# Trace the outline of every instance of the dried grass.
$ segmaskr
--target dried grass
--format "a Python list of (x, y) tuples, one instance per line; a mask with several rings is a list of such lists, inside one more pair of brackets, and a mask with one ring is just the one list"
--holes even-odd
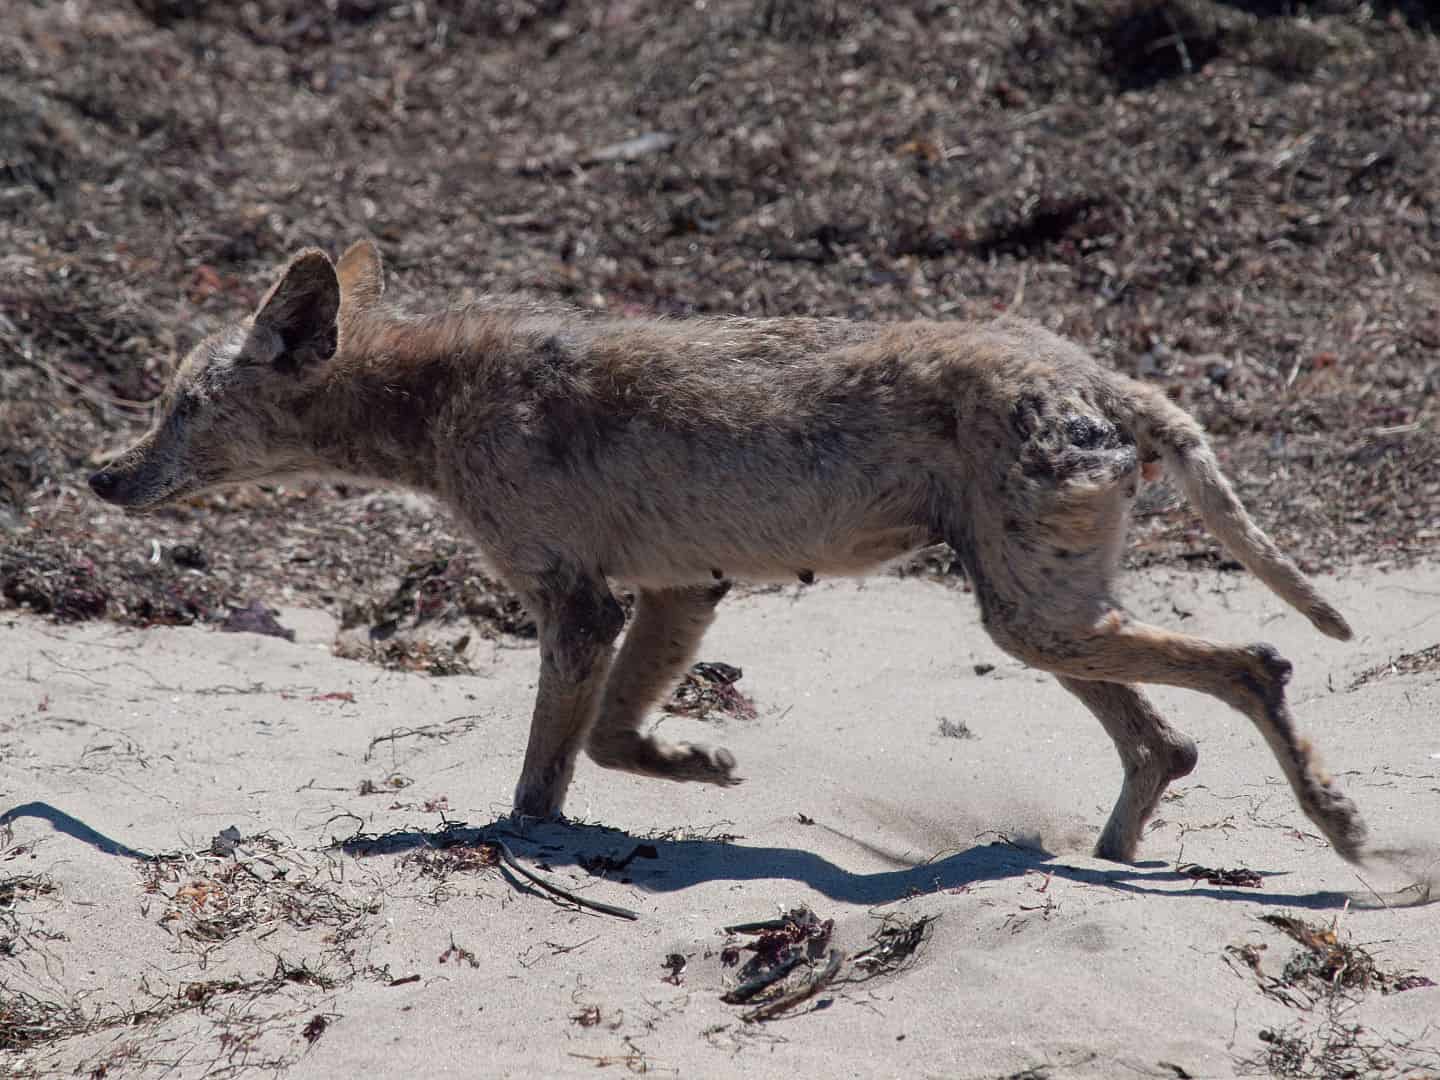
[(1238, 1061), (1243, 1074), (1319, 1080), (1348, 1080), (1359, 1077), (1389, 1080), (1423, 1075), (1440, 1064), (1440, 1052), (1418, 1041), (1384, 1034), (1352, 1021), (1349, 1015), (1364, 994), (1377, 991), (1388, 995), (1436, 985), (1425, 974), (1385, 970), (1366, 948), (1352, 942), (1341, 929), (1338, 917), (1327, 926), (1289, 914), (1263, 914), (1260, 920), (1282, 931), (1302, 947), (1289, 956), (1278, 976), (1265, 971), (1266, 942), (1226, 947), (1226, 959), (1238, 970), (1251, 972), (1262, 994), (1303, 1014), (1294, 1024), (1270, 1026), (1257, 1033), (1264, 1052)]
[(301, 930), (324, 925), (331, 941), (339, 941), (372, 910), (373, 904), (346, 897), (334, 888), (327, 872), (296, 849), (265, 835), (245, 838), (237, 855), (205, 852), (160, 856), (144, 864), (143, 893), (159, 899), (156, 921), (176, 936), (203, 947), (224, 943), (268, 924), (282, 923)]

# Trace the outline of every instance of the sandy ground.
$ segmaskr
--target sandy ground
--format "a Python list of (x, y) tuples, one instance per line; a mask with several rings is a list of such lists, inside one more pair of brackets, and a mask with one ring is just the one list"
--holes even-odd
[[(1440, 570), (1356, 570), (1323, 584), (1358, 629), (1352, 644), (1327, 641), (1243, 574), (1148, 573), (1129, 580), (1131, 606), (1148, 619), (1226, 640), (1270, 640), (1295, 662), (1294, 710), (1385, 844), (1418, 844), (1422, 854), (1355, 872), (1312, 834), (1250, 725), (1204, 697), (1160, 689), (1154, 698), (1201, 745), (1201, 766), (1163, 804), (1134, 867), (1099, 862), (1087, 854), (1119, 788), (1118, 760), (1099, 727), (1051, 681), (1001, 655), (982, 633), (969, 597), (929, 582), (883, 578), (728, 599), (701, 657), (739, 665), (760, 717), (712, 722), (665, 717), (666, 734), (727, 744), (748, 781), (732, 791), (640, 780), (581, 764), (566, 810), (581, 824), (516, 827), (503, 819), (520, 765), (538, 661), (533, 649), (478, 645), (476, 677), (436, 678), (390, 672), (332, 657), (333, 623), (315, 612), (284, 611), (297, 641), (191, 629), (124, 630), (98, 623), (63, 628), (25, 617), (0, 623), (0, 869), (5, 1008), (31, 1018), (32, 1046), (0, 1058), (0, 1071), (92, 1075), (496, 1076), (677, 1075), (984, 1077), (1322, 1075), (1326, 1061), (1364, 1061), (1360, 1075), (1440, 1076), (1440, 987), (1381, 992), (1407, 974), (1440, 979), (1440, 919), (1404, 887), (1434, 870), (1440, 818), (1440, 672), (1387, 673), (1389, 661), (1433, 645), (1440, 627)], [(726, 947), (758, 940), (722, 929), (803, 906), (835, 925), (787, 985), (813, 978), (829, 948), (845, 950), (837, 976), (810, 999), (763, 1023), (720, 997), (740, 980)], [(1378, 966), (1370, 986), (1333, 994), (1304, 972), (1305, 948), (1262, 915), (1296, 916)], [(503, 875), (480, 831), (503, 838), (521, 862), (584, 896), (637, 909), (635, 922), (575, 909)], [(856, 955), (910, 928), (922, 943), (891, 970)], [(1212, 884), (1176, 870), (1185, 863), (1258, 872), (1258, 887)], [(233, 826), (239, 847), (212, 841)]]

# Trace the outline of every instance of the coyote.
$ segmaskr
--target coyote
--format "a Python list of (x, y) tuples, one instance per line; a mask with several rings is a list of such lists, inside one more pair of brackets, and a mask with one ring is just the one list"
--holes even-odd
[[(502, 298), (430, 315), (399, 314), (387, 304), (379, 251), (362, 240), (334, 264), (321, 250), (305, 249), (289, 262), (254, 314), (202, 342), (184, 359), (161, 400), (153, 429), (89, 480), (96, 495), (124, 507), (151, 507), (224, 484), (315, 474), (400, 485), (435, 496), (463, 523), (500, 577), (521, 596), (538, 623), (541, 668), (533, 722), (513, 805), (519, 815), (558, 815), (582, 746), (598, 765), (671, 780), (738, 784), (733, 754), (722, 748), (666, 741), (642, 730), (647, 711), (688, 665), (730, 582), (862, 574), (923, 545), (947, 542), (973, 586), (986, 631), (1006, 653), (1051, 674), (1098, 718), (1123, 760), (1124, 786), (1094, 851), (1101, 858), (1129, 862), (1166, 785), (1196, 767), (1197, 744), (1165, 721), (1134, 683), (1166, 684), (1205, 692), (1245, 714), (1268, 742), (1304, 811), (1344, 859), (1359, 860), (1367, 831), (1356, 809), (1323, 772), (1293, 725), (1283, 692), (1292, 667), (1268, 645), (1229, 646), (1138, 622), (1111, 595), (1127, 521), (1140, 481), (1165, 469), (1236, 558), (1326, 635), (1348, 640), (1350, 627), (1245, 513), (1196, 422), (1157, 390), (1107, 370), (1078, 347), (1027, 321), (874, 324), (822, 319), (619, 320)], [(617, 651), (625, 619), (611, 582), (635, 591), (634, 621)]]

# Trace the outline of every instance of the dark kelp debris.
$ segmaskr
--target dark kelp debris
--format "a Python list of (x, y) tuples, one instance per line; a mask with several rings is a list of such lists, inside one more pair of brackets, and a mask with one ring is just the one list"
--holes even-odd
[(1264, 883), (1261, 875), (1255, 871), (1239, 867), (1231, 869), (1207, 867), (1192, 863), (1187, 863), (1176, 866), (1176, 871), (1198, 881), (1203, 880), (1212, 885), (1237, 887), (1258, 888)]
[(424, 638), (397, 637), (389, 640), (359, 642), (351, 640), (338, 640), (333, 651), (340, 658), (374, 663), (389, 670), (427, 673), (438, 677), (474, 674), (474, 669), (466, 659), (464, 651), (469, 644), (469, 635), (463, 635), (454, 641), (446, 643)]
[(90, 1017), (74, 1003), (48, 1001), (9, 987), (0, 987), (0, 1051), (22, 1051), (82, 1033), (90, 1027)]
[(655, 845), (646, 843), (636, 845), (629, 853), (622, 857), (605, 854), (581, 857), (580, 862), (581, 867), (594, 876), (607, 876), (624, 871), (636, 858), (651, 859), (659, 859), (659, 853)]
[(57, 892), (56, 883), (48, 875), (42, 874), (0, 875), (0, 907), (7, 907), (20, 900), (30, 900)]
[(662, 965), (666, 973), (662, 980), (678, 987), (683, 983), (685, 970), (688, 964), (688, 958), (683, 954), (676, 952), (667, 955)]
[(929, 938), (938, 916), (923, 916), (917, 917), (891, 913), (881, 917), (879, 926), (872, 935), (870, 946), (854, 955), (854, 964), (866, 979), (898, 971), (910, 963)]
[(782, 990), (774, 996), (767, 998), (750, 1011), (742, 1015), (742, 1020), (748, 1023), (775, 1019), (797, 1006), (807, 1001), (835, 981), (844, 963), (846, 953), (839, 949), (830, 949), (821, 965), (811, 970), (810, 974), (795, 985)]
[(1320, 1023), (1313, 1025), (1299, 1023), (1262, 1029), (1256, 1034), (1264, 1049), (1259, 1057), (1240, 1061), (1246, 1073), (1309, 1080), (1424, 1080), (1436, 1075), (1433, 1069), (1415, 1068), (1408, 1064), (1424, 1059), (1436, 1061), (1436, 1054), (1408, 1040), (1386, 1037), (1344, 1018), (1343, 1009), (1332, 998)]
[(487, 632), (532, 640), (536, 634), (536, 623), (516, 597), (504, 587), (475, 568), (469, 555), (457, 552), (407, 566), (393, 592), (347, 606), (342, 625), (347, 629), (366, 624), (371, 641), (384, 641), (396, 635), (410, 633), (427, 624), (451, 625), (467, 619)]
[(1287, 959), (1278, 975), (1265, 971), (1266, 944), (1260, 941), (1226, 947), (1225, 959), (1234, 969), (1250, 973), (1262, 994), (1302, 1014), (1299, 1021), (1284, 1027), (1266, 1027), (1257, 1033), (1263, 1049), (1258, 1056), (1238, 1060), (1247, 1070), (1276, 1076), (1344, 1080), (1359, 1077), (1397, 1077), (1415, 1075), (1399, 1063), (1415, 1060), (1416, 1046), (1398, 1041), (1353, 1022), (1348, 1014), (1366, 992), (1377, 990), (1387, 994), (1436, 985), (1425, 974), (1385, 971), (1365, 949), (1341, 937), (1337, 919), (1327, 926), (1286, 914), (1266, 914), (1260, 919), (1283, 932), (1302, 946)]
[(938, 731), (942, 737), (958, 739), (969, 739), (975, 737), (975, 733), (964, 720), (952, 721), (945, 717), (940, 717), (938, 721)]
[(447, 948), (438, 956), (438, 963), (443, 964), (453, 961), (457, 967), (467, 963), (469, 967), (478, 969), (481, 965), (473, 952), (457, 944), (452, 931)]
[[(741, 1018), (747, 1022), (773, 1019), (812, 997), (836, 979), (845, 959), (844, 951), (830, 946), (834, 925), (833, 920), (821, 920), (804, 906), (792, 909), (779, 918), (725, 927), (726, 933), (753, 935), (755, 939), (740, 947), (754, 954), (738, 971), (739, 983), (721, 997), (728, 1004), (757, 1003)], [(789, 978), (801, 965), (806, 965), (805, 976), (791, 982)], [(739, 958), (727, 948), (722, 951), (722, 964), (731, 956)]]
[(728, 717), (746, 720), (755, 720), (757, 713), (754, 703), (735, 686), (744, 673), (740, 668), (722, 662), (698, 662), (687, 672), (669, 700), (662, 705), (664, 712), (705, 720), (713, 711)]

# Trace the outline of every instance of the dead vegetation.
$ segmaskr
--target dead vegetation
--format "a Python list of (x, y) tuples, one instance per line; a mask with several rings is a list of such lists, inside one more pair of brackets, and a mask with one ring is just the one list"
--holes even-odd
[(439, 848), (421, 848), (403, 857), (402, 865), (412, 868), (423, 878), (431, 878), (443, 884), (454, 876), (481, 873), (497, 868), (499, 864), (499, 849), (492, 845), (481, 844), (477, 845), (457, 845)]
[(1263, 883), (1263, 879), (1259, 873), (1242, 867), (1230, 868), (1213, 868), (1191, 863), (1180, 863), (1176, 868), (1178, 872), (1198, 881), (1202, 880), (1209, 884), (1230, 887), (1259, 888)]
[(77, 1003), (48, 1001), (0, 983), (0, 1051), (22, 1051), (87, 1030), (90, 1020)]
[(345, 606), (335, 652), (341, 657), (372, 662), (390, 669), (423, 672), (436, 676), (474, 673), (466, 655), (473, 637), (467, 628), (475, 627), (485, 636), (532, 640), (536, 634), (535, 623), (516, 598), (495, 581), (472, 567), (473, 559), (458, 553), (408, 566), (392, 593), (378, 598), (357, 600)]
[(407, 638), (376, 642), (354, 642), (342, 639), (335, 644), (334, 653), (341, 658), (371, 662), (390, 670), (426, 673), (438, 677), (468, 674), (474, 674), (474, 669), (465, 657), (465, 650), (469, 643), (469, 635), (464, 635), (447, 644), (423, 639)]
[[(457, 879), (509, 872), (513, 884), (567, 906), (634, 920), (637, 914), (572, 892), (521, 864), (504, 840), (452, 821), (417, 845), (410, 830), (374, 835), (360, 833), (320, 850), (307, 849), (267, 834), (245, 836), (232, 827), (222, 831), (204, 849), (171, 853), (138, 862), (140, 914), (172, 934), (180, 965), (142, 977), (140, 991), (127, 1003), (88, 1003), (86, 995), (36, 995), (0, 975), (0, 1051), (41, 1051), (79, 1037), (110, 1032), (117, 1036), (84, 1060), (83, 1074), (103, 1076), (115, 1070), (174, 1067), (172, 1039), (162, 1034), (166, 1023), (183, 1013), (202, 1012), (210, 1025), (188, 1054), (214, 1054), (213, 1073), (284, 1070), (342, 1017), (324, 1007), (334, 992), (365, 978), (393, 987), (419, 980), (420, 975), (395, 976), (364, 961), (358, 950), (387, 897), (407, 883), (421, 885), (435, 904), (451, 897)], [(0, 927), (16, 902), (50, 896), (56, 887), (43, 875), (21, 875), (1, 879), (7, 900), (0, 908)], [(348, 855), (400, 854), (385, 874), (345, 872), (336, 866), (336, 848)], [(271, 970), (250, 974), (225, 959), (229, 950), (246, 957), (260, 943), (274, 958)], [(452, 937), (447, 948), (434, 957), (436, 964), (478, 969), (477, 955)], [(287, 960), (286, 953), (307, 944), (305, 960)]]
[[(1440, 1054), (1410, 1041), (1382, 1037), (1357, 1023), (1347, 1022), (1344, 1007), (1327, 1007), (1324, 1019), (1315, 1025), (1295, 1024), (1260, 1030), (1259, 1038), (1266, 1048), (1259, 1058), (1240, 1062), (1244, 1075), (1264, 1075), (1305, 1080), (1426, 1080), (1440, 1069)], [(1418, 1068), (1408, 1063), (1420, 1060), (1426, 1063)]]
[(1382, 970), (1368, 951), (1342, 938), (1336, 924), (1326, 927), (1290, 915), (1271, 914), (1260, 917), (1262, 921), (1281, 930), (1302, 946), (1286, 963), (1280, 981), (1288, 987), (1305, 989), (1319, 994), (1346, 991), (1379, 991), (1387, 994), (1436, 985), (1429, 977), (1412, 973), (1404, 974)]
[(873, 978), (900, 972), (910, 965), (929, 939), (938, 916), (913, 916), (885, 913), (879, 917), (877, 926), (871, 937), (871, 945), (854, 954), (853, 961), (862, 978)]
[(408, 566), (393, 593), (379, 600), (351, 604), (345, 611), (341, 629), (365, 625), (372, 640), (384, 641), (402, 631), (412, 631), (429, 623), (452, 624), (467, 618), (505, 634), (523, 638), (534, 638), (537, 632), (534, 621), (518, 602), (494, 581), (473, 567), (473, 558), (458, 553)]
[[(76, 1070), (81, 1075), (106, 1078), (112, 1070), (172, 1068), (179, 1063), (151, 1035), (166, 1021), (189, 1011), (206, 1013), (212, 1022), (214, 1038), (209, 1074), (216, 1075), (253, 1069), (279, 1070), (295, 1063), (297, 1054), (261, 1057), (253, 1052), (259, 1036), (269, 1029), (291, 1025), (297, 1016), (313, 1009), (305, 1004), (304, 988), (331, 990), (336, 983), (303, 966), (293, 967), (278, 957), (271, 973), (251, 978), (221, 978), (183, 982), (170, 994), (150, 993), (145, 1001), (122, 1007), (88, 1009), (76, 999), (52, 1001), (0, 986), (0, 1050), (33, 1051), (83, 1036), (110, 1032), (117, 1035), (109, 1049), (88, 1057)], [(41, 1075), (27, 1070), (28, 1064), (17, 1059), (17, 1076)], [(313, 1020), (297, 1032), (312, 1043)], [(301, 991), (302, 1003), (297, 1007), (289, 995)], [(326, 1023), (338, 1016), (330, 1013)]]
[[(59, 897), (59, 886), (48, 873), (20, 873), (0, 872), (0, 1051), (23, 1051), (47, 1041), (55, 1031), (69, 1030), (85, 1020), (84, 1011), (75, 1003), (43, 999), (16, 985), (13, 978), (19, 972), (7, 966), (13, 964), (23, 966), (27, 963), (26, 954), (45, 945), (56, 934), (46, 929), (34, 916), (35, 902), (50, 902)], [(0, 829), (0, 859), (7, 863), (33, 854), (28, 845), (13, 845), (9, 825)]]
[[(741, 1018), (746, 1024), (772, 1020), (787, 1016), (828, 988), (897, 973), (911, 963), (930, 936), (935, 916), (914, 917), (890, 913), (881, 916), (870, 945), (851, 956), (833, 944), (834, 920), (823, 920), (801, 905), (776, 918), (724, 927), (726, 935), (750, 937), (742, 944), (730, 939), (719, 954), (723, 967), (737, 967), (735, 984), (720, 997), (727, 1004), (748, 1006)], [(674, 970), (683, 971), (685, 957), (677, 955), (666, 962)], [(742, 964), (742, 953), (752, 954)]]
[(0, 907), (9, 908), (18, 901), (33, 899), (55, 893), (57, 888), (52, 878), (47, 874), (22, 874), (18, 875), (0, 875)]
[(704, 720), (714, 714), (730, 719), (755, 720), (758, 714), (753, 702), (736, 685), (743, 675), (741, 668), (719, 662), (697, 662), (686, 672), (668, 700), (662, 703), (661, 708), (665, 712)]
[[(726, 934), (753, 935), (753, 939), (736, 949), (753, 954), (737, 971), (738, 983), (722, 995), (723, 1002), (749, 1006), (740, 1018), (748, 1023), (777, 1019), (812, 998), (836, 979), (845, 960), (844, 951), (829, 944), (835, 926), (832, 920), (821, 920), (808, 908), (796, 907), (779, 918), (725, 927)], [(722, 951), (722, 963), (730, 956), (729, 951)], [(803, 966), (804, 970), (792, 977)]]
[(1440, 670), (1440, 642), (1429, 647), (1404, 654), (1365, 670), (1354, 677), (1346, 689), (1353, 690), (1379, 679), (1397, 675), (1414, 674)]
[[(1416, 2), (1235, 3), (1216, 0), (1066, 0), (1057, 4), (730, 0), (697, 5), (366, 1), (316, 11), (301, 0), (189, 5), (160, 0), (19, 5), (0, 44), (0, 478), (0, 603), (64, 619), (107, 617), (136, 625), (217, 621), (260, 600), (325, 607), (368, 636), (354, 656), (419, 670), (457, 671), (452, 649), (393, 642), (534, 632), (514, 599), (466, 564), (464, 543), (422, 501), (339, 486), (239, 490), (142, 517), (97, 507), (82, 486), (99, 453), (134, 436), (174, 356), (222, 321), (252, 306), (277, 262), (300, 244), (376, 236), (410, 298), (517, 288), (616, 313), (823, 313), (882, 319), (1022, 313), (1041, 317), (1140, 377), (1156, 381), (1208, 423), (1260, 524), (1311, 570), (1358, 558), (1397, 561), (1434, 553), (1440, 488), (1434, 271), (1440, 131), (1432, 77), (1440, 52), (1430, 7)], [(1132, 558), (1224, 562), (1187, 509), (1168, 507), (1143, 521)]]
[(147, 915), (159, 910), (154, 919), (176, 937), (207, 945), (226, 942), (270, 923), (280, 922), (300, 930), (324, 925), (332, 941), (342, 940), (372, 910), (373, 904), (349, 899), (333, 888), (323, 864), (313, 863), (294, 847), (264, 834), (213, 845), (210, 851), (158, 856), (144, 864), (143, 893), (157, 902), (146, 906)]
[(1342, 934), (1338, 916), (1328, 926), (1285, 913), (1262, 914), (1261, 921), (1283, 932), (1301, 947), (1287, 958), (1278, 974), (1266, 968), (1269, 942), (1256, 942), (1226, 947), (1226, 961), (1238, 972), (1248, 972), (1264, 995), (1304, 1015), (1293, 1024), (1263, 1028), (1257, 1036), (1265, 1048), (1260, 1056), (1239, 1061), (1246, 1073), (1320, 1080), (1347, 1080), (1361, 1076), (1378, 1080), (1423, 1075), (1415, 1069), (1440, 1065), (1440, 1053), (1428, 1047), (1373, 1031), (1349, 1018), (1356, 1004), (1367, 993), (1393, 994), (1436, 985), (1429, 977), (1419, 973), (1386, 970), (1366, 948)]

